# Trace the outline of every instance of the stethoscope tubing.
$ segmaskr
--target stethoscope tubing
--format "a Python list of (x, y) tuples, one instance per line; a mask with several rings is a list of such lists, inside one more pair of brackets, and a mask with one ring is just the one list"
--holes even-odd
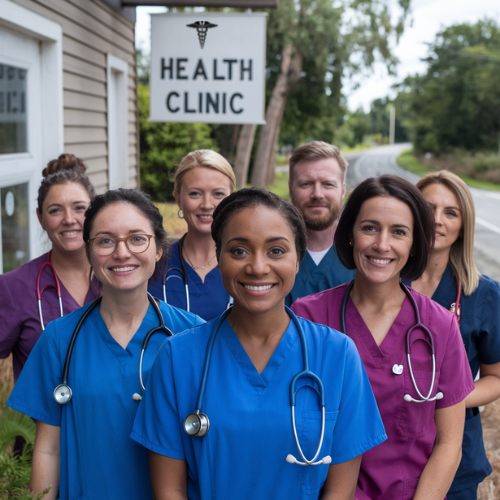
[[(322, 447), (324, 439), (326, 414), (325, 408), (326, 402), (324, 386), (320, 378), (309, 369), (309, 365), (307, 345), (304, 332), (295, 314), (285, 305), (285, 309), (295, 326), (298, 332), (302, 348), (303, 370), (295, 375), (290, 384), (290, 402), (292, 423), (294, 438), (301, 457), (304, 462), (297, 461), (290, 453), (286, 458), (287, 462), (293, 463), (304, 466), (309, 465), (314, 465), (327, 464), (331, 463), (331, 457), (327, 456), (323, 459), (316, 462)], [(317, 391), (321, 399), (322, 422), (321, 433), (318, 447), (314, 456), (310, 461), (306, 458), (300, 445), (296, 427), (295, 416), (296, 394), (300, 388), (296, 390), (296, 382), (300, 379), (305, 377), (313, 379), (317, 384), (319, 389)], [(189, 436), (196, 437), (203, 437), (208, 433), (210, 426), (210, 422), (207, 416), (201, 412), (208, 376), (214, 343), (217, 335), (223, 323), (231, 311), (231, 309), (227, 309), (216, 321), (213, 326), (206, 350), (204, 362), (196, 404), (195, 411), (187, 416), (184, 422), (184, 427)]]
[[(47, 256), (47, 260), (41, 267), (38, 273), (36, 284), (37, 299), (39, 312), (40, 322), (42, 331), (46, 328), (43, 320), (42, 301), (43, 294), (46, 290), (53, 287), (56, 291), (59, 303), (60, 311), (60, 317), (64, 317), (63, 309), (61, 288), (59, 280), (57, 274), (53, 265), (50, 261), (51, 252), (49, 252)], [(55, 284), (50, 284), (40, 289), (40, 284), (42, 275), (45, 267), (48, 267), (52, 274)]]
[[(436, 369), (435, 350), (434, 338), (431, 332), (426, 326), (422, 324), (418, 307), (415, 300), (408, 287), (404, 284), (400, 282), (401, 287), (410, 301), (414, 312), (416, 323), (408, 329), (405, 339), (405, 344), (408, 367), (413, 386), (418, 395), (422, 399), (418, 400), (413, 398), (408, 394), (404, 396), (405, 401), (419, 403), (430, 402), (443, 397), (441, 392), (437, 393), (435, 397), (431, 397), (435, 384)], [(419, 389), (413, 371), (411, 361), (411, 348), (412, 346), (411, 335), (416, 328), (420, 328), (426, 334), (431, 351), (432, 367), (432, 376), (430, 388), (427, 396), (424, 396)], [(346, 330), (345, 315), (347, 303), (351, 291), (354, 284), (354, 279), (348, 285), (343, 297), (341, 305), (341, 325), (342, 333), (346, 334)]]

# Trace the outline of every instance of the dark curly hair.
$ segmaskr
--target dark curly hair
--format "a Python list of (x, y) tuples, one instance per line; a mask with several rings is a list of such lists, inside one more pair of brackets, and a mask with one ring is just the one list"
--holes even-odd
[(400, 200), (410, 208), (414, 221), (412, 255), (401, 270), (400, 277), (403, 281), (412, 281), (421, 276), (426, 267), (435, 236), (435, 219), (432, 209), (419, 190), (411, 183), (396, 175), (383, 175), (377, 178), (368, 178), (357, 186), (350, 195), (342, 211), (335, 234), (334, 243), (339, 259), (344, 266), (349, 269), (355, 269), (355, 264), (353, 256), (353, 248), (349, 243), (353, 237), (353, 229), (362, 205), (366, 201), (375, 197), (391, 197)]
[(281, 198), (275, 194), (264, 189), (256, 188), (247, 188), (236, 191), (222, 200), (214, 211), (211, 232), (216, 245), (217, 258), (220, 259), (222, 234), (229, 221), (237, 212), (249, 207), (264, 206), (275, 210), (281, 214), (283, 218), (287, 221), (295, 237), (295, 245), (298, 258), (300, 262), (304, 258), (306, 250), (306, 237), (304, 220), (300, 211), (290, 202)]
[(61, 155), (56, 159), (52, 160), (48, 163), (46, 168), (42, 171), (43, 179), (38, 192), (38, 208), (40, 215), (42, 212), (43, 204), (50, 189), (55, 185), (66, 184), (71, 182), (80, 184), (86, 191), (90, 199), (94, 198), (95, 193), (94, 189), (89, 179), (85, 174), (87, 168), (82, 160), (71, 154), (66, 153)]
[(157, 250), (162, 250), (162, 256), (156, 264), (154, 273), (149, 281), (153, 284), (162, 273), (166, 265), (168, 249), (167, 234), (163, 226), (163, 218), (157, 207), (152, 203), (149, 195), (138, 190), (119, 188), (121, 189), (110, 190), (102, 194), (97, 195), (92, 199), (88, 208), (85, 213), (85, 219), (83, 229), (83, 239), (85, 243), (87, 256), (90, 263), (90, 235), (95, 219), (99, 212), (106, 207), (116, 203), (128, 203), (141, 211), (150, 222), (154, 233), (156, 246)]

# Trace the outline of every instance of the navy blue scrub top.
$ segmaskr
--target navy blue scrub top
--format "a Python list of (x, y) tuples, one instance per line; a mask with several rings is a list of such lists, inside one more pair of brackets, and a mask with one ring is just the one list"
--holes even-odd
[(285, 304), (289, 306), (299, 298), (310, 295), (330, 289), (354, 279), (355, 275), (355, 271), (346, 269), (339, 260), (333, 244), (317, 266), (308, 251), (301, 263), (299, 271), (296, 276), (294, 285), (290, 293), (285, 300)]
[[(500, 289), (497, 282), (485, 276), (481, 276), (478, 287), (472, 295), (468, 296), (462, 295), (462, 304), (460, 328), (473, 378), (477, 374), (480, 368), (480, 363), (487, 364), (494, 364), (500, 362)], [(478, 408), (468, 408), (466, 412), (466, 418), (461, 462), (450, 490), (452, 493), (478, 484), (493, 471), (487, 459), (484, 446), (480, 416)], [(449, 310), (452, 303), (456, 301), (457, 289), (452, 270), (448, 265), (432, 298), (432, 299)]]
[[(220, 272), (216, 266), (206, 275), (204, 283), (194, 269), (183, 259), (186, 272), (189, 291), (190, 311), (206, 321), (209, 321), (221, 315), (226, 309), (230, 300), (230, 296), (223, 287)], [(181, 271), (173, 270), (168, 273), (168, 279), (166, 287), (167, 297), (167, 303), (183, 310), (187, 310), (186, 291), (183, 277)], [(169, 250), (169, 257), (166, 269), (175, 268), (182, 269), (179, 252), (179, 240), (172, 245)], [(149, 293), (160, 300), (164, 300), (163, 287), (163, 275), (155, 283), (148, 286)]]

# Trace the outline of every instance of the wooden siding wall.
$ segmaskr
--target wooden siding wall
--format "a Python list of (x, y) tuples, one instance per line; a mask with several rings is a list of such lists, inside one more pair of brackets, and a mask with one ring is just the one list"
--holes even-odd
[(13, 0), (17, 3), (61, 25), (63, 30), (63, 46), (64, 128), (65, 152), (72, 153), (85, 160), (88, 167), (88, 174), (97, 191), (102, 192), (108, 188), (107, 98), (107, 54), (110, 53), (128, 62), (128, 120), (129, 142), (129, 187), (139, 187), (138, 144), (138, 121), (136, 91), (135, 40), (134, 24), (127, 17), (100, 0)]

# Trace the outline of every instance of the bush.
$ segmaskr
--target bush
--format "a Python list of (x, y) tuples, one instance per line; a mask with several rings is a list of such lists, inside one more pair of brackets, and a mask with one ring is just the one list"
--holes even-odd
[[(28, 485), (30, 480), (33, 448), (35, 438), (36, 428), (34, 421), (29, 417), (10, 408), (5, 405), (10, 389), (9, 384), (1, 382), (0, 389), (0, 498), (8, 500), (34, 500), (33, 496), (29, 491)], [(25, 438), (26, 444), (20, 456), (13, 456), (13, 445), (17, 435)], [(41, 494), (37, 496), (35, 500), (40, 500), (49, 492), (50, 486)]]
[(482, 173), (487, 172), (493, 170), (500, 170), (500, 157), (495, 155), (496, 156), (482, 156), (475, 160), (473, 164), (473, 168), (475, 172)]

